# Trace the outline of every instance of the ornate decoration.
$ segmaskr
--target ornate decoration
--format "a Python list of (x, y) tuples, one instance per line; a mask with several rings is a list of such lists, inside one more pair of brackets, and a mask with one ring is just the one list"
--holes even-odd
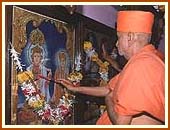
[[(26, 26), (28, 22), (32, 21), (34, 27), (38, 27), (41, 23), (43, 20), (47, 21), (50, 19), (45, 17), (44, 17), (40, 15), (35, 14), (31, 12), (26, 11), (17, 7), (14, 7), (14, 16), (15, 16), (13, 20), (13, 44), (17, 52), (21, 53), (23, 48), (24, 48), (27, 42), (26, 30)], [(61, 33), (63, 33), (64, 30), (67, 36), (66, 46), (66, 50), (67, 48), (69, 54), (71, 57), (72, 60), (74, 56), (73, 55), (74, 50), (73, 39), (73, 35), (74, 31), (70, 26), (63, 22), (57, 21), (53, 21), (53, 22), (55, 25), (57, 30)], [(37, 38), (42, 42), (43, 40), (43, 36), (40, 35), (41, 38)], [(36, 39), (35, 36), (34, 38)], [(39, 32), (38, 30), (37, 32)], [(39, 34), (41, 34), (40, 32)]]
[(76, 71), (75, 71), (71, 73), (70, 73), (68, 77), (68, 79), (72, 82), (76, 84), (80, 83), (81, 79), (82, 81), (83, 76), (80, 72)]
[(63, 33), (63, 31), (69, 32), (68, 31), (68, 29), (63, 27), (65, 26), (65, 24), (60, 22), (55, 21), (54, 23), (56, 27), (56, 30), (57, 28), (58, 32)]
[[(48, 20), (46, 21), (51, 20), (53, 25), (54, 23), (57, 25), (57, 30), (61, 33), (63, 33), (64, 30), (66, 33), (67, 38), (66, 45), (66, 49), (67, 49), (69, 54), (71, 57), (72, 60), (73, 58), (74, 51), (73, 44), (73, 35), (74, 31), (73, 30), (70, 26), (65, 23), (56, 20), (52, 20), (44, 16), (33, 13), (34, 12), (27, 11), (18, 7), (14, 6), (13, 9), (13, 16), (12, 35), (12, 43), (16, 51), (16, 52), (21, 53), (24, 47), (26, 46), (27, 40), (26, 28), (28, 23), (32, 21), (32, 25), (37, 28), (31, 32), (30, 37), (31, 42), (33, 45), (37, 44), (41, 44), (41, 46), (44, 42), (45, 41), (44, 36), (40, 30), (39, 31), (38, 27), (42, 22)], [(17, 102), (17, 98), (16, 100), (13, 95), (17, 95), (16, 97), (18, 96), (17, 93), (18, 87), (17, 74), (16, 65), (14, 64), (12, 64), (11, 71), (12, 85), (12, 89), (11, 106), (12, 122), (16, 122), (16, 111), (17, 105), (16, 107)]]
[(16, 126), (17, 122), (17, 105), (18, 97), (17, 93), (18, 89), (17, 76), (16, 77), (17, 73), (16, 70), (16, 66), (13, 66), (12, 69), (13, 75), (12, 76), (13, 82), (12, 80), (11, 94), (11, 98), (12, 96), (11, 101), (11, 124), (15, 124)]
[(34, 30), (30, 33), (30, 42), (35, 45), (37, 44), (41, 45), (45, 43), (45, 40), (44, 35), (38, 28)]
[(13, 44), (16, 50), (16, 51), (20, 53), (25, 46), (27, 41), (26, 30), (26, 26), (28, 22), (32, 21), (34, 26), (38, 27), (42, 21), (46, 19), (46, 18), (36, 14), (34, 14), (30, 12), (24, 10), (17, 7), (14, 7), (14, 13), (13, 11), (15, 18), (14, 16), (13, 23)]

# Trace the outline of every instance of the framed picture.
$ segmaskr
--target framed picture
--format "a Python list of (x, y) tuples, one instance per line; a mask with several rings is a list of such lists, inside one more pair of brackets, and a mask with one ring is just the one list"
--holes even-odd
[[(19, 124), (23, 125), (28, 124), (55, 124), (60, 122), (52, 122), (44, 118), (45, 114), (43, 116), (43, 118), (37, 117), (37, 113), (40, 114), (38, 110), (35, 115), (35, 107), (36, 102), (41, 103), (40, 101), (43, 100), (43, 106), (53, 105), (53, 107), (59, 103), (62, 96), (65, 90), (54, 82), (56, 78), (66, 78), (71, 71), (73, 65), (74, 57), (74, 31), (71, 24), (67, 22), (51, 17), (36, 12), (42, 12), (42, 10), (46, 8), (46, 6), (30, 6), (10, 6), (6, 7), (6, 10), (9, 15), (5, 20), (12, 20), (6, 24), (12, 26), (6, 26), (7, 37), (8, 39), (6, 45), (7, 50), (5, 56), (9, 58), (6, 61), (6, 70), (7, 74), (6, 81), (6, 89), (9, 91), (6, 91), (6, 108), (6, 124)], [(67, 119), (69, 120), (61, 122), (64, 124), (73, 124), (72, 119)], [(35, 87), (25, 87), (23, 84), (30, 82), (30, 80), (32, 81), (30, 84)], [(27, 72), (27, 76), (31, 78), (28, 80), (24, 80), (23, 73)], [(36, 11), (29, 10), (32, 8), (38, 10)], [(37, 106), (36, 109), (37, 109), (41, 109)], [(28, 74), (31, 71), (31, 75)], [(43, 109), (44, 113), (45, 113), (44, 108)], [(52, 106), (49, 107), (52, 109)]]

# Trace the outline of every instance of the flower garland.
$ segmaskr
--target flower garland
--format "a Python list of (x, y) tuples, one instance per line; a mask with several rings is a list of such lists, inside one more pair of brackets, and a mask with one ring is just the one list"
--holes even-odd
[(15, 50), (11, 43), (11, 49), (9, 49), (11, 54), (12, 59), (13, 59), (17, 69), (19, 70), (17, 77), (18, 81), (21, 86), (22, 91), (25, 97), (26, 97), (25, 102), (26, 103), (30, 106), (37, 115), (39, 119), (43, 121), (47, 121), (51, 123), (52, 124), (60, 124), (64, 119), (64, 118), (70, 114), (72, 114), (72, 109), (74, 101), (74, 99), (70, 99), (69, 100), (68, 95), (64, 95), (60, 100), (59, 105), (53, 107), (43, 99), (46, 98), (42, 95), (41, 94), (39, 90), (33, 80), (33, 75), (31, 71), (23, 71), (22, 66), (23, 66), (20, 61), (19, 57), (19, 53), (15, 51)]
[(71, 72), (67, 78), (69, 80), (74, 84), (77, 85), (79, 82), (80, 84), (81, 79), (82, 81), (83, 76), (80, 71), (81, 69), (81, 55), (80, 54), (76, 57), (75, 62), (75, 70), (72, 72)]
[(16, 65), (16, 69), (20, 69), (18, 70), (22, 72), (23, 71), (22, 66), (25, 66), (21, 64), (19, 56), (19, 53), (17, 52), (16, 51), (12, 45), (13, 44), (9, 43), (11, 45), (11, 49), (9, 49), (9, 50), (11, 54), (11, 56), (14, 61)]
[(94, 61), (100, 66), (99, 73), (102, 80), (107, 82), (109, 80), (108, 75), (108, 67), (109, 63), (107, 61), (103, 62), (100, 60), (97, 53), (93, 47), (91, 42), (89, 41), (84, 41), (84, 51), (85, 51), (87, 56), (90, 57), (91, 60)]

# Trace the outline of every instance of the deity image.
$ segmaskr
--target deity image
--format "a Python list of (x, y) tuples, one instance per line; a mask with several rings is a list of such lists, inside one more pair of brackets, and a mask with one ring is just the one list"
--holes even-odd
[(27, 69), (27, 70), (32, 71), (32, 72), (34, 76), (34, 80), (41, 94), (45, 99), (48, 103), (49, 101), (51, 97), (50, 98), (49, 87), (49, 81), (48, 81), (44, 79), (42, 79), (39, 77), (40, 75), (46, 77), (51, 78), (52, 74), (51, 73), (51, 69), (48, 68), (42, 63), (44, 59), (43, 58), (43, 48), (41, 46), (37, 45), (34, 47), (30, 48), (31, 50), (31, 63)]
[(98, 73), (99, 69), (99, 67), (96, 62), (92, 61), (91, 59), (91, 55), (95, 52), (99, 53), (98, 52), (98, 44), (96, 36), (96, 34), (92, 32), (88, 32), (86, 35), (85, 41), (87, 41), (87, 43), (89, 42), (92, 44), (90, 45), (91, 44), (86, 44), (84, 47), (84, 51), (86, 55), (85, 57), (84, 68), (84, 72), (87, 77), (91, 79), (91, 78), (95, 78), (99, 77)]
[[(63, 78), (66, 79), (68, 77), (70, 69), (70, 65), (69, 56), (66, 50), (63, 49), (56, 52), (58, 53), (55, 54), (56, 62), (56, 68), (54, 77), (55, 81), (57, 79)], [(58, 104), (61, 97), (65, 94), (66, 90), (63, 88), (62, 87), (62, 86), (58, 84), (54, 84), (54, 92), (52, 98), (52, 102), (55, 102), (53, 103)]]

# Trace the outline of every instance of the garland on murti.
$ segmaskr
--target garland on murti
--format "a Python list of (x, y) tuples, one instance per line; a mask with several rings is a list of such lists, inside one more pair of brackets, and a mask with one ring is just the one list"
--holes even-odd
[(91, 60), (92, 61), (96, 62), (99, 66), (100, 68), (99, 67), (99, 72), (98, 72), (100, 75), (101, 79), (100, 86), (101, 86), (107, 83), (109, 79), (108, 76), (108, 69), (109, 63), (106, 61), (102, 62), (101, 59), (99, 59), (98, 55), (93, 46), (92, 47), (92, 43), (89, 41), (84, 41), (84, 50), (86, 53), (86, 54)]
[[(51, 104), (46, 102), (45, 99), (44, 94), (43, 96), (37, 87), (33, 79), (34, 79), (33, 74), (31, 71), (25, 71), (24, 72), (23, 67), (25, 65), (21, 64), (19, 56), (20, 55), (11, 44), (11, 46), (10, 53), (16, 68), (18, 72), (17, 73), (17, 81), (21, 87), (23, 93), (25, 97), (26, 97), (24, 106), (28, 107), (29, 109), (31, 108), (36, 115), (38, 119), (38, 120), (46, 122), (48, 122), (48, 124), (53, 124), (55, 125), (62, 124), (62, 123), (66, 117), (72, 115), (72, 111), (73, 107), (74, 99), (69, 99), (69, 95), (66, 93), (60, 100), (59, 104), (56, 106), (51, 105)], [(81, 77), (79, 74), (79, 79), (81, 79)], [(80, 80), (76, 80), (77, 82)]]

